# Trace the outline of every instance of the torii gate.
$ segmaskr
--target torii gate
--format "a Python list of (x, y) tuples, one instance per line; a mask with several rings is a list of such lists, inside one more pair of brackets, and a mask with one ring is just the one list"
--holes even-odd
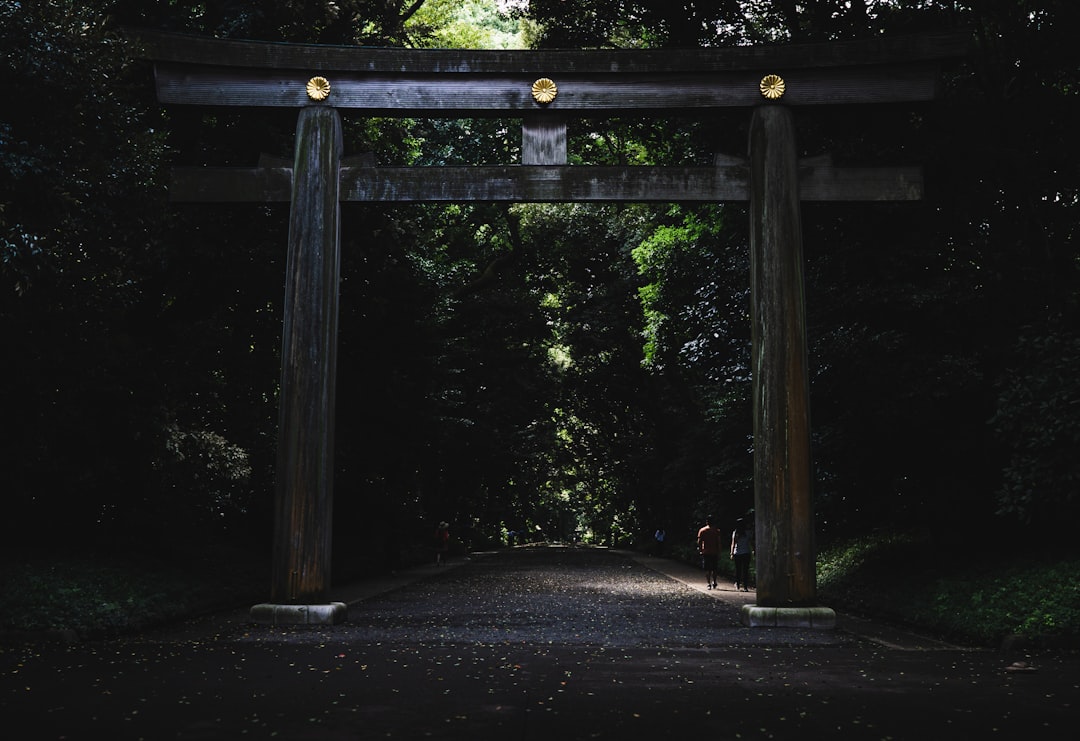
[[(800, 201), (918, 200), (922, 193), (921, 168), (835, 168), (824, 162), (797, 160), (792, 110), (796, 106), (917, 102), (935, 97), (941, 60), (963, 56), (969, 41), (964, 34), (936, 34), (835, 43), (691, 50), (569, 51), (413, 50), (235, 41), (139, 30), (133, 33), (155, 65), (158, 100), (166, 104), (299, 108), (293, 165), (234, 168), (177, 168), (169, 191), (172, 201), (291, 202), (281, 373), (272, 601), (252, 608), (254, 621), (280, 623), (334, 623), (345, 619), (345, 605), (327, 602), (330, 585), (333, 454), (341, 203), (469, 201), (549, 202), (750, 202), (750, 222), (757, 600), (743, 609), (744, 624), (834, 628), (834, 611), (817, 605)], [(703, 113), (727, 106), (751, 109), (748, 159), (717, 155), (714, 167), (600, 167), (567, 165), (567, 120), (573, 116)], [(492, 115), (523, 120), (521, 164), (479, 167), (397, 168), (343, 158), (340, 108), (374, 116), (459, 118)]]

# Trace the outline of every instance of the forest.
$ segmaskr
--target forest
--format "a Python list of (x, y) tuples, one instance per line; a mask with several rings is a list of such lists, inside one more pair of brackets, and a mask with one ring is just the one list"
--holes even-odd
[[(3, 100), (0, 127), (0, 482), (4, 493), (3, 542), (7, 553), (91, 548), (160, 555), (225, 542), (266, 553), (271, 537), (288, 207), (271, 204), (179, 204), (167, 198), (173, 166), (254, 166), (261, 157), (291, 157), (295, 111), (167, 107), (156, 102), (152, 66), (139, 55), (132, 28), (266, 41), (409, 48), (670, 49), (833, 41), (944, 31), (971, 33), (970, 55), (944, 66), (939, 99), (918, 105), (807, 109), (796, 116), (800, 156), (830, 155), (838, 164), (923, 166), (926, 188), (919, 203), (804, 203), (803, 219), (816, 526), (820, 547), (871, 533), (916, 533), (927, 548), (1023, 548), (1053, 558), (1076, 555), (1070, 531), (1080, 511), (1080, 265), (1075, 241), (1080, 205), (1080, 60), (1072, 1), (707, 0), (672, 4), (648, 0), (0, 0)], [(435, 523), (446, 520), (462, 549), (491, 548), (517, 533), (527, 538), (644, 548), (658, 526), (677, 542), (689, 540), (707, 514), (726, 522), (754, 511), (747, 208), (737, 204), (471, 204), (348, 205), (343, 209), (334, 496), (334, 568), (344, 574), (394, 567), (425, 546)], [(635, 118), (572, 121), (568, 143), (570, 164), (700, 164), (746, 153), (749, 112), (735, 109), (707, 120)], [(345, 151), (395, 165), (508, 164), (520, 157), (520, 125), (503, 119), (389, 119), (346, 117)]]

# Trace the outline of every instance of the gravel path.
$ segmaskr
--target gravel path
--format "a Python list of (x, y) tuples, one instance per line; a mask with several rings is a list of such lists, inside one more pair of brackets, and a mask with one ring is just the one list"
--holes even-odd
[(690, 733), (720, 739), (769, 739), (1072, 738), (1080, 700), (1080, 657), (1068, 652), (1029, 657), (1029, 672), (1008, 671), (1012, 660), (993, 652), (952, 649), (899, 650), (850, 632), (743, 628), (738, 621), (739, 604), (750, 597), (733, 591), (705, 592), (692, 568), (674, 576), (659, 572), (666, 564), (599, 549), (522, 548), (475, 556), (452, 567), (423, 569), (392, 579), (347, 586), (336, 595), (349, 602), (349, 622), (323, 627), (254, 626), (239, 612), (212, 616), (134, 638), (81, 644), (8, 647), (0, 650), (0, 716), (5, 739), (355, 739), (503, 739), (528, 741), (683, 737)]

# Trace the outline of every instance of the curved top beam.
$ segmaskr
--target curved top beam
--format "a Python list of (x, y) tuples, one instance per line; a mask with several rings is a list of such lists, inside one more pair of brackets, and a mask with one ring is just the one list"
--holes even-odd
[(141, 57), (159, 62), (267, 69), (319, 69), (339, 72), (529, 74), (539, 69), (555, 70), (558, 74), (699, 72), (753, 70), (766, 66), (796, 68), (854, 66), (923, 62), (963, 57), (972, 43), (970, 33), (947, 32), (824, 43), (682, 49), (617, 50), (475, 50), (380, 48), (353, 46), (283, 43), (215, 38), (142, 29), (128, 29), (128, 35), (142, 45)]

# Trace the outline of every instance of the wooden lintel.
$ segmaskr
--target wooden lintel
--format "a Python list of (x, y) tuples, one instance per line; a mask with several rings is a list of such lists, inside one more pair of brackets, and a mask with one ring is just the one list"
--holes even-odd
[[(760, 82), (764, 74), (781, 74), (787, 87), (782, 102), (788, 106), (914, 102), (932, 100), (937, 92), (940, 73), (936, 62), (919, 62), (910, 64), (817, 68), (764, 66), (758, 69), (715, 72), (634, 73), (557, 74), (558, 96), (543, 107), (532, 98), (531, 87), (536, 75), (362, 73), (349, 71), (328, 72), (316, 67), (299, 70), (274, 70), (192, 66), (160, 63), (155, 68), (158, 99), (165, 104), (259, 107), (304, 107), (318, 104), (377, 116), (418, 115), (447, 118), (496, 115), (523, 116), (539, 112), (560, 112), (578, 116), (647, 114), (703, 111), (732, 107), (751, 107), (761, 103)], [(307, 82), (315, 73), (326, 77), (330, 85), (329, 97), (316, 104), (307, 96)]]
[[(631, 202), (746, 202), (749, 197), (749, 171), (744, 165), (713, 167), (490, 166), (486, 167), (340, 167), (340, 197), (343, 202)], [(800, 166), (799, 171), (799, 194), (802, 201), (913, 201), (923, 197), (922, 171), (919, 167), (842, 168), (823, 166)], [(289, 202), (292, 195), (291, 168), (174, 168), (169, 193), (174, 202)]]
[(748, 191), (747, 168), (540, 166), (520, 166), (356, 169), (343, 171), (342, 198), (349, 201), (434, 202), (473, 201), (498, 202), (638, 202), (733, 201), (746, 200)]
[(875, 65), (961, 58), (969, 52), (974, 38), (970, 31), (946, 31), (830, 42), (718, 47), (694, 49), (499, 50), (379, 48), (337, 45), (298, 44), (216, 38), (129, 27), (127, 34), (137, 45), (142, 59), (183, 64), (234, 67), (385, 73), (424, 73), (513, 74), (558, 76), (583, 73), (720, 72), (735, 70), (776, 70)]

